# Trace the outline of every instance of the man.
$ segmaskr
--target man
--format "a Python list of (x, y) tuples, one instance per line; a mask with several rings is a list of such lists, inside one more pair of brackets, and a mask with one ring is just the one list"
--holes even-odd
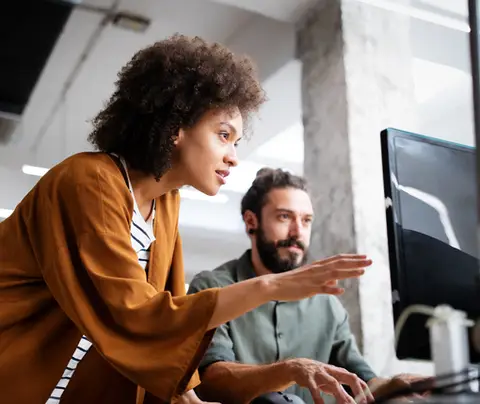
[[(348, 385), (355, 394), (360, 390), (368, 390), (367, 386), (380, 381), (361, 355), (349, 327), (348, 316), (339, 299), (330, 295), (319, 295), (297, 302), (270, 302), (218, 328), (211, 344), (201, 364), (202, 382), (198, 392), (204, 399), (241, 404), (248, 403), (256, 397), (274, 391), (285, 391), (300, 397), (308, 404), (318, 404), (328, 401), (325, 394), (335, 397), (337, 403), (350, 403), (354, 401), (341, 385)], [(220, 287), (258, 276), (289, 271), (306, 263), (314, 212), (304, 179), (281, 170), (262, 169), (242, 200), (241, 211), (251, 243), (251, 248), (238, 259), (226, 263), (215, 270), (202, 272), (194, 278), (190, 285), (189, 294), (213, 287)], [(407, 385), (406, 378), (398, 377), (390, 381), (382, 380), (382, 389)], [(374, 399), (367, 392), (364, 401)]]

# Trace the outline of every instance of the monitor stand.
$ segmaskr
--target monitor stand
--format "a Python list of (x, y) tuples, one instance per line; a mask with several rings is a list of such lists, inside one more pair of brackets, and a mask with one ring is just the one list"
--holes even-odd
[[(442, 378), (439, 382), (439, 387), (444, 383), (453, 384), (458, 383), (458, 386), (452, 387), (448, 389), (449, 393), (458, 393), (464, 391), (470, 384), (465, 385), (465, 380), (469, 378), (469, 370), (471, 367), (469, 361), (468, 328), (474, 325), (473, 321), (469, 320), (464, 312), (454, 309), (447, 305), (442, 305), (435, 308), (433, 316), (428, 320), (427, 325), (430, 335), (430, 342), (432, 357), (435, 369), (435, 376)], [(452, 375), (452, 377), (444, 378), (448, 375)]]
[[(430, 343), (435, 370), (435, 376), (440, 378), (436, 385), (438, 387), (460, 383), (447, 389), (444, 394), (427, 397), (410, 401), (419, 404), (480, 404), (480, 397), (478, 393), (478, 381), (466, 382), (466, 380), (477, 378), (478, 372), (469, 364), (468, 337), (467, 328), (473, 326), (473, 322), (469, 320), (464, 312), (455, 310), (449, 306), (443, 305), (435, 308), (434, 314), (427, 322), (430, 335)], [(405, 401), (400, 400), (389, 400), (387, 404), (400, 404)], [(446, 375), (453, 375), (445, 379)]]

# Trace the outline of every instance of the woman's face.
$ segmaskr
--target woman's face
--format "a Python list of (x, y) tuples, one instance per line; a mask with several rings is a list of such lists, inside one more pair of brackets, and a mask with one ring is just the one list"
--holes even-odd
[(238, 109), (228, 111), (214, 110), (205, 113), (193, 127), (180, 130), (176, 145), (174, 164), (176, 170), (180, 171), (185, 183), (210, 196), (216, 195), (221, 186), (225, 184), (231, 167), (235, 167), (238, 163), (236, 152), (236, 146), (243, 133), (243, 119)]

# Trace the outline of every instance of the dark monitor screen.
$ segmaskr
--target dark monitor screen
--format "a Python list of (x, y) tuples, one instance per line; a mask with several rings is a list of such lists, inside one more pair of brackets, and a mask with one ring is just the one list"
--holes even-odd
[[(464, 310), (472, 320), (480, 316), (480, 301), (477, 223), (476, 152), (473, 148), (388, 128), (381, 135), (385, 193), (387, 204), (387, 223), (394, 318), (396, 322), (404, 309), (413, 304), (422, 304), (432, 306), (447, 304), (456, 309)], [(397, 348), (397, 358), (402, 359), (430, 360), (431, 356), (426, 317), (421, 315), (412, 315), (402, 330)], [(471, 348), (471, 361), (479, 362), (478, 355)]]

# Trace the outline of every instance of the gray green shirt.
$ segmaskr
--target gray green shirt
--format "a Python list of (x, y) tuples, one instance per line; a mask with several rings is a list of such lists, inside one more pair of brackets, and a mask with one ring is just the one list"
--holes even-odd
[[(307, 358), (342, 367), (356, 374), (367, 382), (376, 375), (362, 357), (357, 347), (354, 336), (350, 331), (347, 312), (336, 297), (329, 295), (318, 295), (298, 302), (270, 302), (218, 328), (211, 344), (200, 366), (202, 368), (219, 361), (228, 361), (249, 364), (267, 364), (291, 358)], [(250, 260), (250, 250), (237, 259), (228, 262), (212, 271), (205, 271), (197, 275), (190, 284), (188, 294), (214, 287), (222, 287), (254, 277), (255, 273)], [(307, 404), (314, 403), (308, 391), (295, 385), (286, 391), (300, 396)]]

